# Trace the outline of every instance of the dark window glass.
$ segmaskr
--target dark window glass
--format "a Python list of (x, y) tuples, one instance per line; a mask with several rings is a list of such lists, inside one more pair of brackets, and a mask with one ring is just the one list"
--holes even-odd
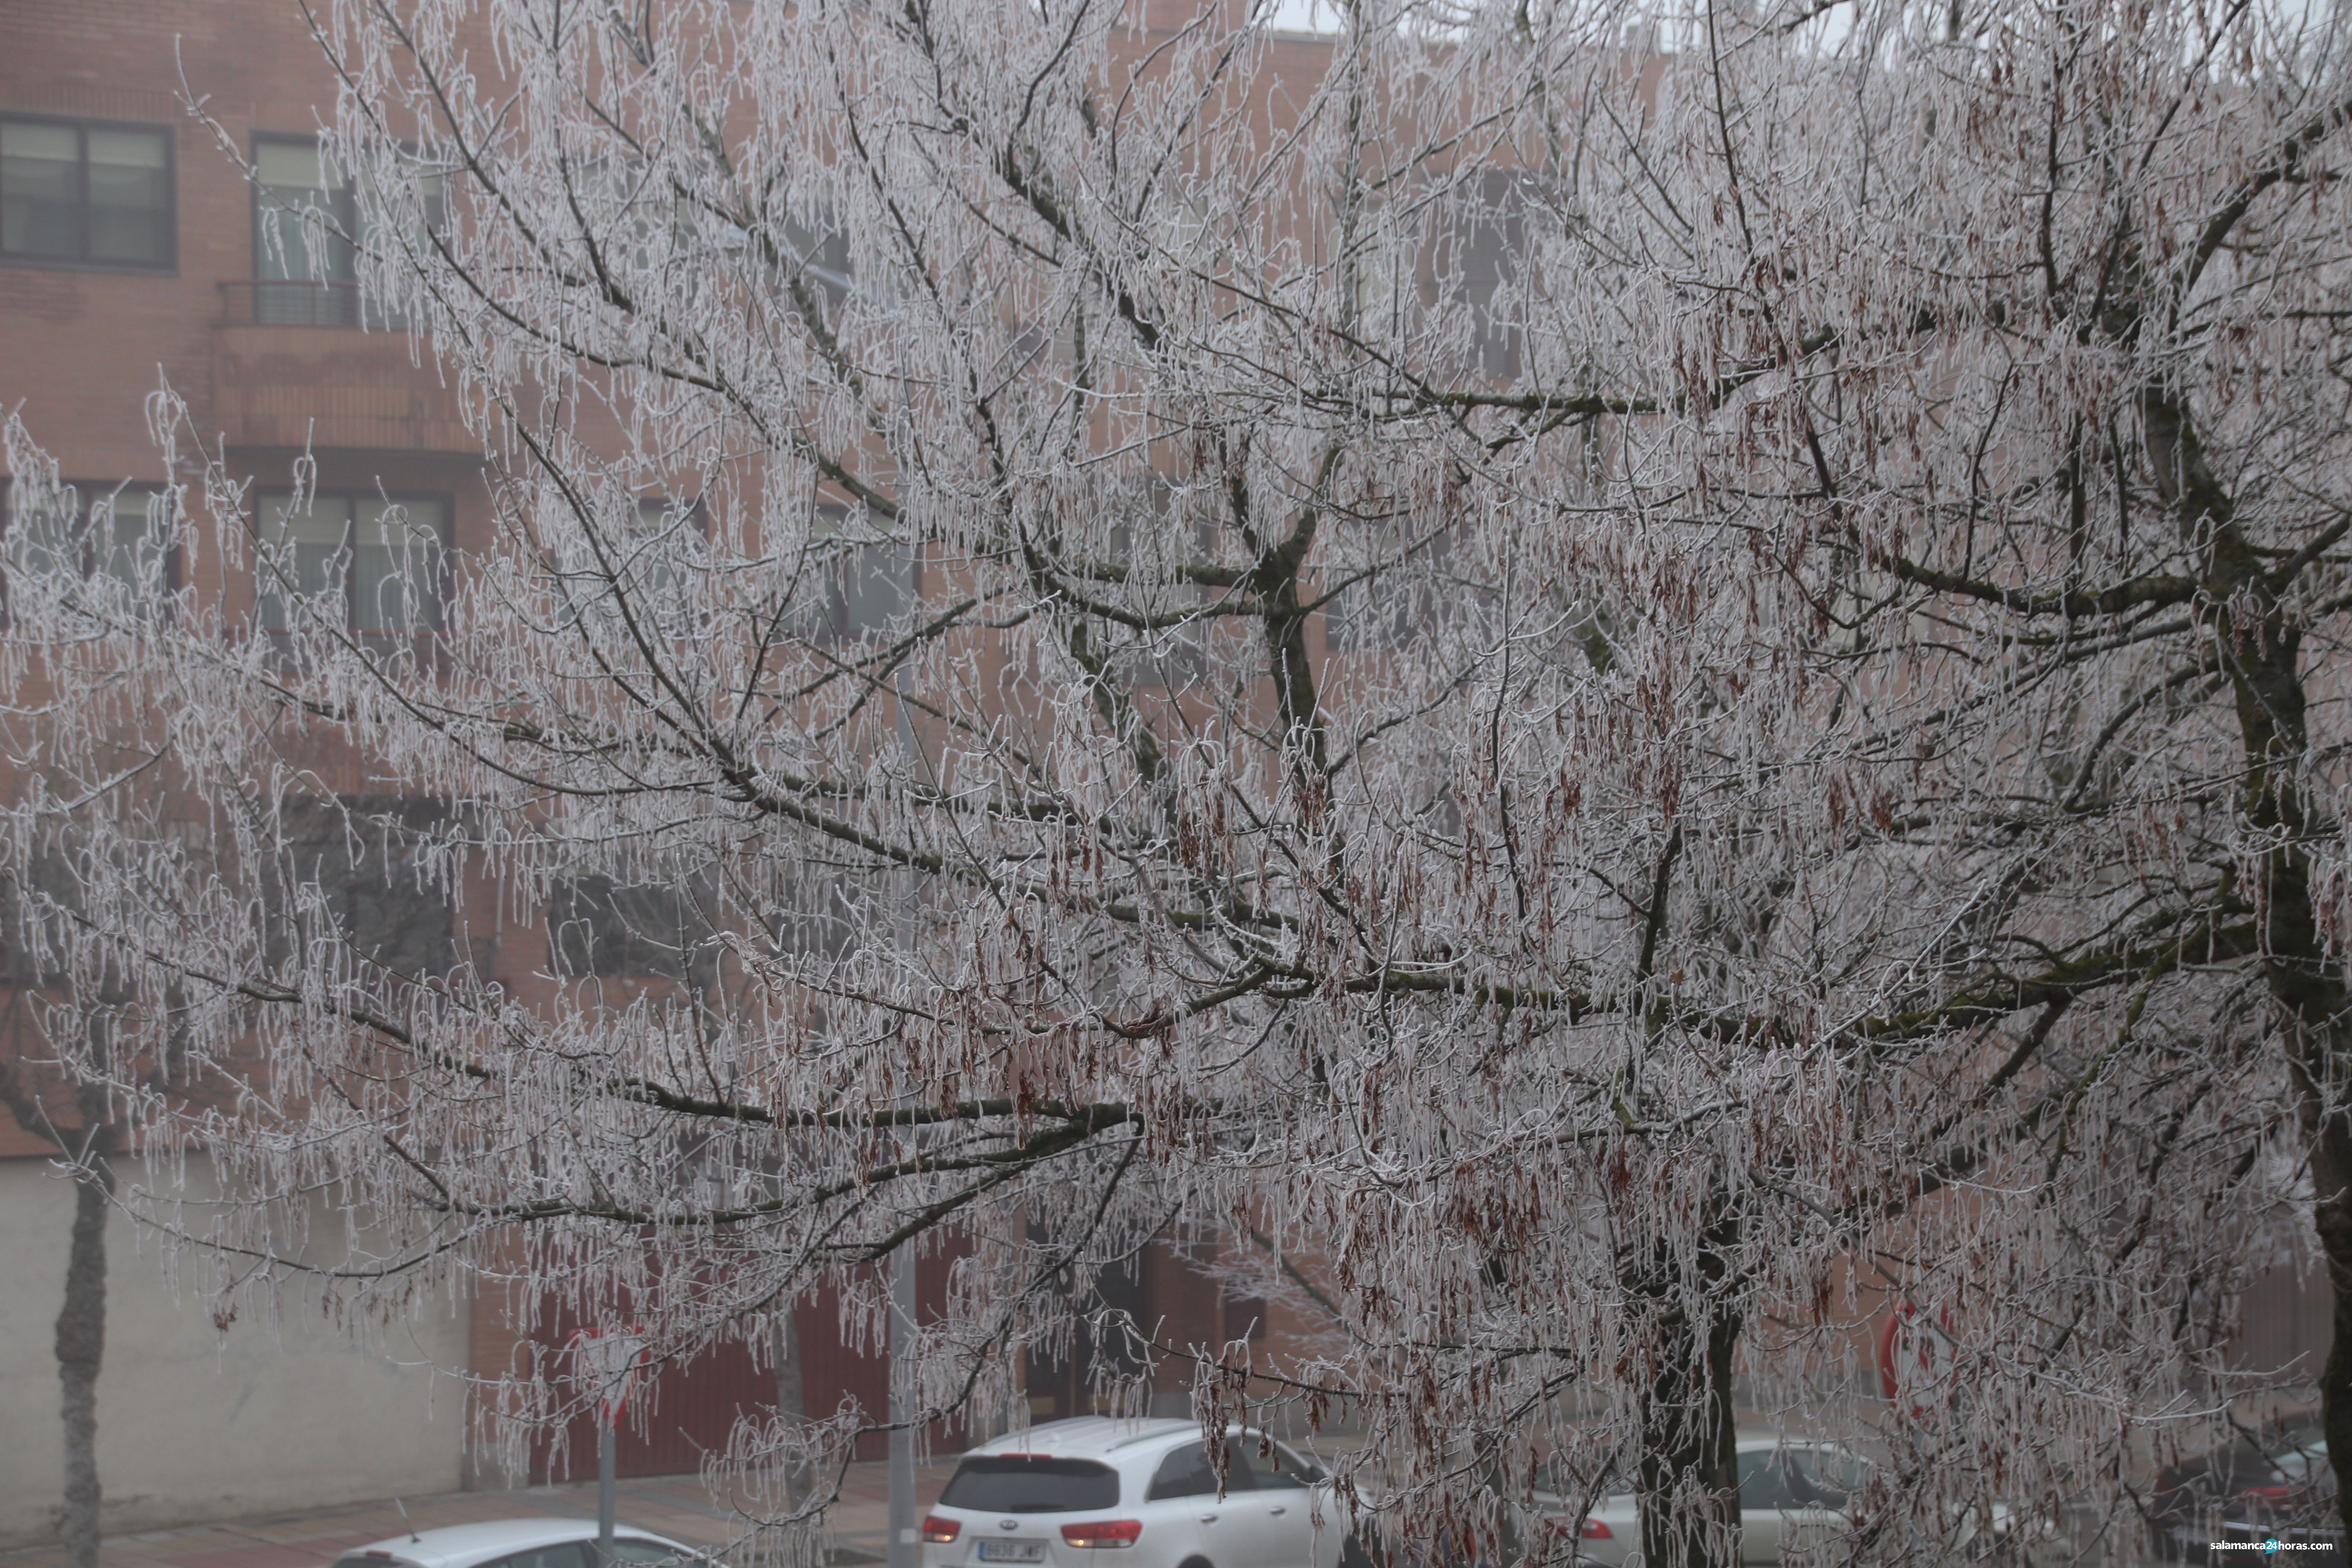
[(146, 487), (121, 484), (63, 484), (39, 507), (25, 504), (18, 490), (9, 489), (6, 517), (8, 563), (14, 568), (45, 574), (61, 566), (82, 576), (111, 578), (131, 591), (131, 608), (142, 616), (152, 616), (173, 585), (169, 548), (168, 497)]
[(1450, 273), (1453, 293), (1469, 310), (1471, 329), (1467, 348), (1473, 372), (1490, 380), (1516, 379), (1520, 371), (1522, 335), (1517, 310), (1506, 309), (1503, 296), (1519, 281), (1527, 252), (1527, 212), (1531, 194), (1522, 176), (1508, 171), (1488, 171), (1467, 191), (1454, 215), (1441, 264)]
[(55, 910), (76, 910), (82, 907), (79, 880), (68, 860), (55, 849), (40, 850), (23, 879), (0, 879), (0, 984), (20, 986), (62, 984), (67, 979), (47, 930)]
[(1790, 1487), (1790, 1479), (1780, 1452), (1767, 1452), (1739, 1455), (1740, 1505), (1743, 1510), (1776, 1510), (1802, 1507)]
[[(1225, 1470), (1221, 1488), (1225, 1494), (1293, 1488), (1306, 1484), (1286, 1465), (1279, 1472), (1272, 1457), (1262, 1458), (1256, 1455), (1257, 1437), (1228, 1438), (1224, 1449)], [(1148, 1494), (1150, 1500), (1217, 1494), (1221, 1481), (1206, 1450), (1189, 1443), (1167, 1456), (1156, 1472)]]
[(865, 638), (887, 631), (905, 609), (914, 586), (910, 560), (893, 543), (856, 542), (841, 536), (847, 521), (847, 512), (829, 506), (820, 510), (817, 531), (809, 542), (809, 564), (822, 600), (814, 609), (810, 629), (818, 637), (848, 639)]
[(89, 256), (91, 259), (154, 265), (169, 260), (171, 251), (170, 173), (162, 135), (158, 132), (93, 128), (86, 132)]
[(676, 1564), (695, 1563), (695, 1559), (670, 1547), (648, 1541), (616, 1538), (612, 1550), (612, 1559), (623, 1563), (644, 1564)]
[(335, 601), (335, 618), (362, 633), (404, 635), (437, 631), (441, 625), (441, 590), (446, 545), (446, 509), (438, 500), (412, 499), (391, 500), (373, 495), (317, 493), (298, 508), (291, 494), (260, 497), (261, 542), (266, 552), (257, 575), (257, 619), (262, 628), (281, 632), (294, 626), (296, 600)]
[(1205, 1449), (1190, 1442), (1163, 1458), (1148, 1491), (1148, 1501), (1199, 1496), (1213, 1496), (1219, 1489), (1218, 1479)]
[(0, 118), (0, 256), (167, 268), (173, 260), (173, 184), (169, 136), (161, 130)]
[(1832, 1449), (1789, 1450), (1788, 1459), (1791, 1489), (1809, 1506), (1842, 1511), (1847, 1508), (1852, 1495), (1864, 1488), (1868, 1472), (1861, 1461)]
[(1092, 1461), (1018, 1456), (971, 1457), (961, 1463), (940, 1497), (941, 1505), (986, 1512), (1024, 1514), (1084, 1511), (1116, 1508), (1119, 1496), (1117, 1472)]
[(682, 981), (705, 981), (717, 956), (711, 929), (701, 914), (707, 905), (699, 888), (666, 883), (621, 884), (607, 877), (593, 874), (558, 884), (550, 899), (549, 925), (552, 952), (559, 971), (572, 977), (662, 976)]
[(1264, 1340), (1266, 1333), (1266, 1300), (1260, 1295), (1227, 1293), (1222, 1299), (1223, 1336), (1229, 1342), (1244, 1340), (1254, 1342)]
[[(257, 142), (254, 151), (255, 205), (253, 312), (257, 325), (359, 326), (385, 331), (404, 326), (403, 312), (383, 305), (364, 306), (357, 286), (357, 262), (362, 247), (373, 254), (389, 237), (366, 227), (352, 182), (323, 156), (315, 139), (267, 138)], [(422, 172), (425, 230), (437, 229), (444, 210), (440, 176)]]
[[(430, 877), (425, 837), (445, 816), (438, 801), (354, 796), (335, 804), (317, 800), (288, 802), (282, 818), (294, 881), (316, 884), (337, 936), (362, 956), (384, 968), (410, 974), (444, 973), (454, 959), (454, 927), (448, 890)], [(289, 957), (291, 939), (308, 940), (330, 934), (304, 930), (299, 915), (275, 923), (272, 932), (276, 958)], [(286, 908), (299, 908), (289, 889)]]
[(1300, 1461), (1276, 1446), (1266, 1445), (1266, 1452), (1260, 1453), (1261, 1442), (1255, 1436), (1245, 1436), (1228, 1443), (1234, 1458), (1234, 1472), (1237, 1474), (1245, 1467), (1253, 1490), (1297, 1489), (1308, 1484)]
[(255, 320), (261, 324), (350, 325), (357, 321), (354, 255), (351, 240), (355, 223), (352, 192), (341, 174), (323, 158), (315, 141), (263, 141), (255, 146)]

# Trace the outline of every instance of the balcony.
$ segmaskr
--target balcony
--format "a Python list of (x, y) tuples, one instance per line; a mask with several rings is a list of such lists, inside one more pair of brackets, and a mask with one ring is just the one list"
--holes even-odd
[(457, 402), (428, 357), (417, 355), (404, 329), (370, 315), (355, 286), (348, 282), (239, 280), (219, 284), (221, 308), (213, 331), (212, 424), (234, 447), (330, 447), (475, 453), (479, 441), (464, 428)]
[(362, 302), (356, 284), (347, 281), (303, 281), (254, 280), (220, 283), (224, 304), (222, 325), (328, 327), (360, 327)]

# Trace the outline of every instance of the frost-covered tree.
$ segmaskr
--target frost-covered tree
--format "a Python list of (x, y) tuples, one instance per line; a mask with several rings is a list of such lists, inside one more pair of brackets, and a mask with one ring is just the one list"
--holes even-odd
[[(69, 863), (72, 896), (26, 900), (53, 966), (131, 986), (47, 993), (52, 1036), (168, 1150), (206, 1147), (244, 1203), (160, 1218), (266, 1282), (302, 1194), (335, 1194), (354, 1302), (393, 1305), (453, 1270), (649, 1327), (662, 1354), (745, 1337), (823, 1282), (878, 1324), (880, 1259), (958, 1237), (949, 1312), (920, 1326), (910, 1410), (1012, 1409), (1020, 1352), (1101, 1335), (1190, 1363), (1204, 1418), (1260, 1400), (1360, 1415), (1370, 1521), (1394, 1534), (1502, 1531), (1530, 1489), (1639, 1489), (1650, 1564), (1737, 1558), (1736, 1410), (1883, 1425), (1891, 1458), (1854, 1505), (1853, 1554), (1906, 1563), (1986, 1548), (1993, 1502), (2134, 1532), (2146, 1455), (2212, 1407), (2253, 1232), (2305, 1214), (2352, 1302), (2334, 630), (2346, 606), (2344, 44), (2325, 17), (2252, 5), (1360, 5), (1326, 38), (1280, 37), (1235, 5), (342, 0), (317, 26), (342, 84), (328, 146), (359, 194), (362, 286), (457, 391), (481, 435), (496, 530), (449, 550), (393, 512), (322, 542), (212, 458), (158, 526), (230, 585), (175, 601), (21, 532), (10, 556), (10, 855)], [(1227, 1236), (1328, 1322), (1319, 1350), (1278, 1361), (1119, 1321), (1069, 1282), (1165, 1235)], [(1847, 1380), (1855, 1318), (1884, 1296), (1949, 1325), (1960, 1373), (1884, 1407)], [(734, 1458), (818, 1472), (846, 1453), (849, 1416), (739, 1432)], [(551, 1000), (525, 1005), (482, 939), (539, 930)], [(580, 1395), (527, 1379), (499, 1394), (525, 1424)], [(2352, 1334), (2324, 1376), (2331, 1430), (2352, 1418)]]

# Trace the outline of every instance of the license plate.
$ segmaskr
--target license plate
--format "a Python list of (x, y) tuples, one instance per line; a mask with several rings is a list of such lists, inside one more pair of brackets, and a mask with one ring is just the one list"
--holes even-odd
[(979, 1560), (990, 1563), (1039, 1563), (1045, 1560), (1045, 1542), (1036, 1541), (982, 1540), (979, 1543)]

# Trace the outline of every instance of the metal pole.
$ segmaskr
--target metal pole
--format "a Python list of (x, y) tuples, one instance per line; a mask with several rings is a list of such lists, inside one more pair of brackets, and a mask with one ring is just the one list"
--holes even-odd
[[(887, 1520), (888, 1543), (886, 1568), (918, 1568), (920, 1559), (915, 1499), (914, 1434), (910, 1426), (914, 1327), (917, 1310), (917, 1268), (913, 1240), (902, 1243), (893, 1255), (889, 1326), (889, 1410)], [(908, 698), (911, 676), (903, 665), (895, 674), (897, 736), (911, 773), (920, 759)], [(897, 919), (897, 944), (904, 951), (913, 948), (913, 910), (918, 889), (909, 882)], [(919, 1126), (912, 1131), (913, 1144), (919, 1152), (923, 1143)]]
[(604, 1568), (610, 1568), (614, 1561), (613, 1549), (614, 1537), (616, 1503), (616, 1411), (600, 1423), (598, 1445), (599, 1490), (597, 1552), (599, 1564)]
[(893, 1257), (889, 1345), (890, 1356), (887, 1520), (889, 1546), (886, 1568), (917, 1568), (919, 1558), (915, 1506), (914, 1434), (908, 1423), (913, 1401), (908, 1397), (916, 1297), (916, 1265), (911, 1244), (903, 1245)]

